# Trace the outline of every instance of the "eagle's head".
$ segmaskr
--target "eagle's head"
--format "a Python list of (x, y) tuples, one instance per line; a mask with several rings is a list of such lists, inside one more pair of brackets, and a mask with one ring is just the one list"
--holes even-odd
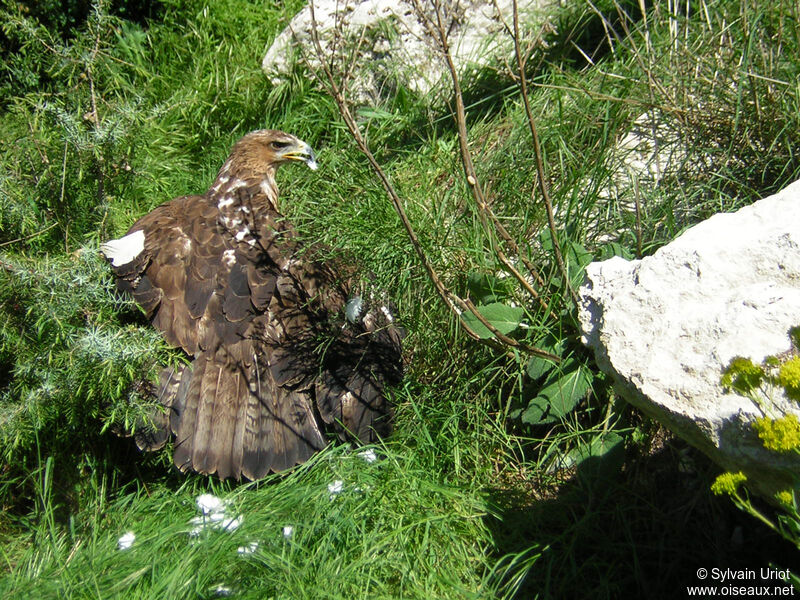
[(276, 130), (257, 130), (246, 135), (235, 144), (232, 150), (230, 159), (238, 168), (258, 174), (264, 174), (273, 173), (280, 165), (293, 161), (301, 161), (313, 170), (318, 169), (314, 153), (309, 145), (291, 134)]

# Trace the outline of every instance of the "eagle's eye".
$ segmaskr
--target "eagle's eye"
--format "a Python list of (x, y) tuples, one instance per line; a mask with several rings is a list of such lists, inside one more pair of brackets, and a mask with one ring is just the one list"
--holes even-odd
[(271, 147), (276, 150), (284, 149), (290, 145), (290, 142), (278, 141), (272, 141), (271, 143)]

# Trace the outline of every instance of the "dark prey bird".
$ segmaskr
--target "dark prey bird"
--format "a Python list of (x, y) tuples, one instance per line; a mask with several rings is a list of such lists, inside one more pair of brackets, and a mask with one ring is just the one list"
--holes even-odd
[(182, 470), (253, 480), (300, 464), (326, 445), (325, 429), (367, 443), (388, 432), (391, 412), (386, 389), (401, 379), (401, 333), (388, 306), (369, 306), (355, 290), (353, 267), (316, 258), (314, 250), (299, 243), (295, 230), (279, 212), (275, 172), (284, 162), (301, 161), (313, 169), (317, 167), (313, 151), (306, 143), (282, 131), (258, 130), (243, 137), (235, 145), (210, 189), (203, 196), (183, 196), (163, 204), (137, 221), (123, 237), (100, 246), (115, 272), (117, 288), (133, 297), (171, 345), (182, 348), (193, 360), (188, 366), (164, 370), (154, 391), (164, 409), (154, 410), (151, 427), (137, 433), (137, 444), (146, 451), (160, 448), (174, 434), (174, 463)]

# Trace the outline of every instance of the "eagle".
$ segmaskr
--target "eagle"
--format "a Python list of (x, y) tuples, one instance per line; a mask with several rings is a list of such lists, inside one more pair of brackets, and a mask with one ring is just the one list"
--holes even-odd
[(330, 252), (301, 242), (294, 226), (280, 213), (276, 172), (282, 164), (301, 162), (316, 171), (315, 154), (307, 143), (280, 130), (257, 130), (238, 139), (207, 193), (177, 197), (137, 220), (124, 236), (100, 245), (114, 273), (118, 291), (133, 298), (170, 345), (181, 349), (191, 359), (181, 366), (163, 369), (157, 382), (147, 386), (154, 397), (152, 415), (134, 432), (140, 449), (157, 450), (173, 439), (173, 460), (178, 469), (226, 478), (255, 480), (300, 464), (327, 445), (330, 436), (368, 443), (390, 432), (392, 410), (388, 390), (402, 379), (401, 344), (404, 332), (396, 323), (392, 307), (363, 292), (355, 268), (348, 262), (329, 258)]

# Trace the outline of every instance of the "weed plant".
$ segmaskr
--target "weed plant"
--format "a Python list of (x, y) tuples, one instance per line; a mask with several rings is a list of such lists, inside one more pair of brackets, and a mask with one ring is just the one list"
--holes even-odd
[[(424, 250), (449, 286), (483, 306), (503, 305), (512, 337), (537, 343), (563, 359), (560, 367), (484, 347), (465, 337), (457, 319), (441, 304), (398, 219), (340, 118), (336, 104), (299, 64), (287, 82), (271, 87), (259, 67), (265, 50), (303, 2), (258, 5), (242, 0), (171, 0), (156, 4), (95, 2), (87, 13), (53, 14), (50, 28), (22, 3), (2, 3), (0, 29), (17, 51), (1, 68), (0, 166), (0, 545), (4, 562), (0, 591), (6, 597), (69, 598), (210, 598), (225, 592), (244, 598), (545, 598), (646, 596), (671, 597), (713, 550), (729, 567), (769, 552), (773, 539), (756, 532), (747, 555), (728, 549), (728, 537), (707, 524), (738, 518), (707, 493), (714, 469), (619, 400), (581, 347), (545, 227), (525, 113), (514, 82), (504, 73), (491, 73), (500, 86), (465, 85), (469, 148), (498, 218), (543, 269), (558, 317), (548, 321), (498, 264), (460, 172), (457, 135), (449, 109), (401, 89), (384, 103), (355, 113), (372, 149), (401, 196)], [(283, 208), (305, 238), (356, 260), (395, 301), (408, 331), (406, 379), (397, 393), (397, 429), (372, 464), (345, 447), (331, 447), (291, 473), (240, 486), (170, 471), (168, 454), (140, 455), (122, 433), (143, 413), (136, 381), (179, 356), (162, 342), (136, 308), (113, 295), (110, 272), (97, 254), (99, 242), (122, 234), (135, 219), (171, 197), (206, 190), (233, 141), (248, 131), (264, 127), (290, 130), (319, 150), (319, 172), (286, 169), (279, 174)], [(551, 16), (552, 27), (529, 61), (530, 98), (558, 223), (558, 241), (577, 283), (588, 259), (648, 254), (700, 219), (750, 203), (798, 178), (798, 39), (796, 5), (783, 1), (761, 6), (738, 0), (655, 5), (643, 16), (636, 4), (574, 2)], [(640, 118), (680, 158), (655, 175), (631, 174), (627, 151), (618, 144)], [(207, 492), (226, 498), (243, 518), (237, 530), (191, 533), (197, 495)], [(128, 530), (137, 537), (130, 549), (118, 550), (118, 539)], [(679, 473), (677, 463), (689, 455), (695, 466)], [(343, 490), (332, 497), (327, 485), (341, 480)], [(557, 382), (558, 395), (542, 392)]]

